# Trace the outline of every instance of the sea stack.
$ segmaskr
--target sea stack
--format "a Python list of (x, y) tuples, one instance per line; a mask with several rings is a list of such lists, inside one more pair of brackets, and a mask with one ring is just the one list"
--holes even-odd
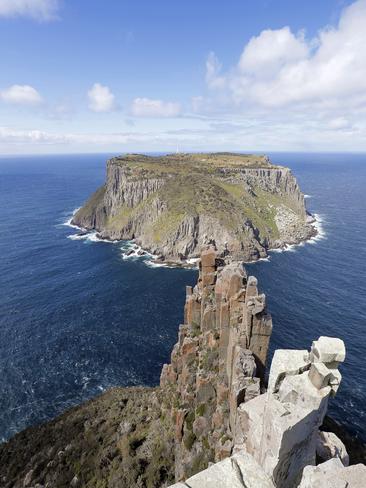
[(183, 324), (179, 325), (178, 341), (173, 348), (170, 363), (163, 365), (159, 387), (115, 388), (45, 424), (27, 429), (0, 446), (0, 480), (4, 488), (107, 486), (113, 488), (149, 487), (202, 488), (363, 488), (366, 475), (366, 466), (354, 462), (355, 450), (357, 459), (364, 459), (366, 450), (364, 445), (322, 427), (329, 401), (336, 394), (341, 382), (339, 366), (346, 358), (345, 345), (341, 339), (321, 336), (313, 342), (309, 351), (280, 349), (274, 352), (266, 388), (265, 368), (273, 321), (266, 309), (266, 296), (260, 292), (256, 278), (248, 276), (242, 264), (234, 261), (226, 264), (222, 254), (211, 244), (202, 248), (197, 285), (187, 287)]

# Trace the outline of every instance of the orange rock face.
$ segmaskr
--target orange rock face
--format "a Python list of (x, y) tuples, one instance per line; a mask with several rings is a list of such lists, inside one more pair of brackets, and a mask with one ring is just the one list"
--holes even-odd
[(271, 317), (265, 312), (265, 296), (258, 294), (257, 281), (254, 277), (247, 277), (245, 270), (240, 263), (225, 264), (218, 256), (213, 245), (202, 250), (198, 282), (194, 288), (186, 287), (185, 322), (179, 329), (179, 340), (172, 352), (170, 365), (164, 365), (161, 377), (161, 386), (170, 389), (177, 407), (174, 411), (176, 428), (175, 451), (177, 480), (186, 479), (197, 469), (204, 469), (210, 461), (218, 461), (230, 455), (235, 434), (237, 411), (239, 405), (260, 393), (260, 384), (263, 379), (265, 362), (272, 328)]

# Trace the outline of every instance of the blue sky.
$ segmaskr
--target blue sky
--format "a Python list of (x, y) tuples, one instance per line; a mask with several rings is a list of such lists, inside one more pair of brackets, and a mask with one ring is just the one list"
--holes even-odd
[(173, 1), (87, 0), (0, 0), (0, 154), (117, 151), (172, 151), (178, 144), (181, 151), (197, 150), (366, 151), (366, 1), (310, 0), (304, 1), (282, 0)]

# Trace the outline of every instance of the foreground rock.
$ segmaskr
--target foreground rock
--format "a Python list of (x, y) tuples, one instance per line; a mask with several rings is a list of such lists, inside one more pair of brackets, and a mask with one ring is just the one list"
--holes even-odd
[(113, 158), (108, 161), (106, 183), (85, 204), (74, 216), (73, 223), (83, 228), (97, 230), (104, 239), (135, 239), (138, 245), (172, 263), (198, 257), (202, 246), (214, 240), (220, 254), (228, 255), (237, 260), (250, 261), (266, 256), (268, 248), (281, 248), (286, 244), (296, 244), (314, 235), (315, 231), (305, 207), (304, 198), (293, 175), (288, 168), (272, 165), (266, 156), (218, 153), (214, 154), (183, 154), (155, 157), (133, 154)]
[[(292, 488), (361, 488), (365, 486), (366, 467), (363, 463), (348, 467), (349, 459), (345, 446), (335, 434), (319, 431), (325, 415), (329, 398), (335, 395), (341, 380), (337, 365), (345, 360), (345, 351), (343, 340), (327, 337), (320, 337), (318, 341), (314, 341), (310, 353), (306, 351), (277, 350), (272, 363), (269, 380), (269, 388), (267, 392), (239, 405), (234, 432), (234, 454), (229, 458), (212, 466), (198, 474), (170, 488), (205, 488), (228, 487), (249, 488), (253, 487)], [(320, 452), (328, 460), (316, 466), (316, 454)]]
[[(178, 341), (171, 354), (171, 362), (163, 367), (160, 388), (116, 388), (95, 399), (69, 411), (47, 424), (27, 429), (0, 446), (0, 488), (82, 488), (162, 488), (176, 483), (175, 487), (206, 488), (227, 487), (266, 488), (315, 487), (361, 488), (357, 481), (366, 479), (363, 465), (353, 465), (366, 460), (366, 447), (344, 434), (341, 428), (328, 419), (323, 423), (329, 398), (335, 394), (341, 381), (338, 365), (345, 359), (345, 349), (342, 340), (322, 336), (312, 344), (311, 351), (277, 350), (272, 361), (267, 392), (264, 387), (265, 365), (272, 324), (271, 316), (266, 312), (266, 297), (259, 292), (257, 280), (247, 274), (240, 263), (225, 264), (212, 245), (202, 250), (198, 281), (195, 287), (187, 287), (183, 324), (179, 328)], [(322, 433), (318, 431), (323, 421)]]

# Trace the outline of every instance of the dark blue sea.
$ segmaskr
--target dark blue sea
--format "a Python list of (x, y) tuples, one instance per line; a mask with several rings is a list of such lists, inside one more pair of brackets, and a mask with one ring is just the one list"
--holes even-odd
[[(158, 383), (161, 366), (169, 357), (183, 313), (185, 285), (195, 283), (197, 271), (148, 267), (143, 259), (122, 260), (121, 243), (94, 242), (90, 239), (74, 240), (68, 237), (76, 232), (64, 224), (71, 215), (104, 180), (106, 155), (63, 156), (0, 158), (0, 439), (5, 439), (27, 426), (43, 421), (115, 385), (154, 385)], [(269, 308), (274, 320), (271, 351), (277, 348), (306, 348), (320, 335), (339, 336), (346, 342), (347, 358), (342, 370), (343, 381), (337, 397), (331, 402), (331, 414), (344, 423), (355, 434), (366, 440), (365, 408), (366, 404), (366, 155), (284, 154), (271, 154), (273, 162), (291, 166), (307, 198), (308, 208), (320, 217), (322, 225), (322, 239), (281, 253), (272, 253), (268, 262), (263, 261), (246, 267), (259, 278), (260, 287), (267, 295)]]

